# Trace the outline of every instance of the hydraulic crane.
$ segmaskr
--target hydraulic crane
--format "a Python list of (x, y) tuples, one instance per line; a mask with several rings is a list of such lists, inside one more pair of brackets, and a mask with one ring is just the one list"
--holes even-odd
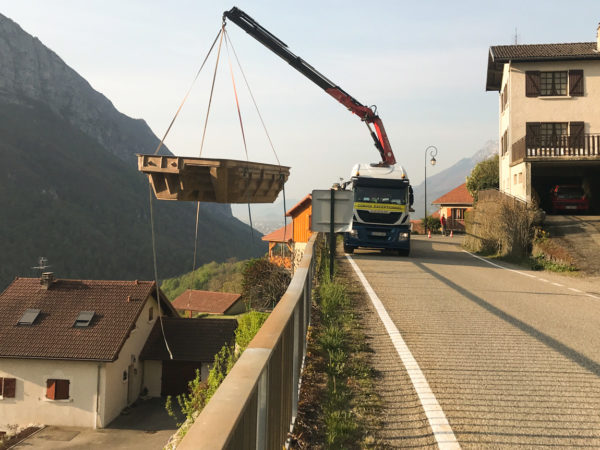
[[(396, 160), (382, 122), (376, 112), (376, 108), (365, 106), (302, 59), (290, 51), (287, 45), (263, 27), (251, 17), (237, 7), (233, 7), (232, 9), (223, 13), (223, 21), (230, 20), (287, 62), (293, 67), (324, 90), (353, 113), (366, 123), (373, 141), (381, 156), (381, 166), (388, 166), (396, 164)], [(375, 127), (375, 132), (371, 126)]]

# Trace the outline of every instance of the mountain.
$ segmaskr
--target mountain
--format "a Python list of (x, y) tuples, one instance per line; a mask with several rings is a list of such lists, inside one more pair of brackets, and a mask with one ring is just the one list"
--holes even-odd
[[(136, 153), (153, 153), (159, 141), (143, 120), (130, 118), (116, 110), (110, 101), (91, 86), (53, 52), (0, 13), (0, 162), (0, 234), (2, 242), (0, 257), (0, 291), (16, 276), (32, 276), (40, 273), (31, 269), (42, 255), (47, 257), (56, 277), (98, 279), (150, 279), (154, 278), (147, 176), (137, 172)], [(264, 254), (266, 247), (256, 232), (252, 241), (250, 228), (232, 216), (230, 205), (201, 204), (199, 229), (198, 264), (235, 258), (243, 259)], [(154, 201), (154, 206), (159, 278), (171, 277), (191, 271), (194, 249), (195, 203)]]
[[(468, 158), (464, 158), (460, 160), (452, 166), (434, 175), (427, 176), (427, 198), (429, 215), (437, 209), (430, 203), (442, 195), (462, 184), (466, 181), (466, 178), (477, 163), (484, 160), (498, 152), (498, 141), (490, 140), (472, 156)], [(425, 188), (423, 182), (413, 187), (415, 198), (414, 206), (415, 212), (411, 214), (412, 219), (421, 219), (424, 215)]]

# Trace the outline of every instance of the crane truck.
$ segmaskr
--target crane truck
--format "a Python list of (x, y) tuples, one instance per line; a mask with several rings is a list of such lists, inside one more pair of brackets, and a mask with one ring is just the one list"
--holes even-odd
[(237, 25), (258, 41), (284, 60), (361, 119), (367, 127), (381, 158), (379, 163), (359, 163), (352, 169), (350, 182), (344, 183), (345, 187), (351, 187), (354, 193), (354, 207), (353, 230), (344, 234), (344, 251), (350, 253), (359, 247), (396, 250), (401, 255), (408, 255), (410, 251), (410, 211), (414, 199), (411, 186), (405, 170), (397, 164), (386, 131), (375, 107), (365, 106), (302, 59), (290, 51), (287, 45), (263, 27), (251, 17), (237, 7), (223, 13), (223, 23), (229, 20)]

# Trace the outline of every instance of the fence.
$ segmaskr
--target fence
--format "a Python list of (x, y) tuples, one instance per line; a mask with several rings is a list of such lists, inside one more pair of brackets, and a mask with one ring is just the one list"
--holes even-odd
[(310, 317), (312, 283), (315, 267), (314, 249), (317, 236), (316, 232), (310, 239), (301, 262), (286, 292), (273, 311), (185, 436), (177, 449), (281, 449), (285, 443), (296, 416), (301, 372), (306, 351), (306, 338)]

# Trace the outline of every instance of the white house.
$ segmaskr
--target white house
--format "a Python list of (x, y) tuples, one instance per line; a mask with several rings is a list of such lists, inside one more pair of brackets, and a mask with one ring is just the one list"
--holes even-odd
[(146, 281), (102, 281), (54, 279), (51, 273), (46, 273), (41, 278), (16, 278), (0, 296), (0, 431), (6, 430), (8, 425), (33, 423), (100, 428), (104, 427), (137, 398), (151, 380), (160, 379), (160, 374), (145, 373), (140, 354), (159, 316), (177, 316), (177, 312), (160, 292), (158, 306), (156, 283)]
[(582, 187), (591, 200), (593, 208), (598, 209), (600, 205), (600, 179), (597, 175), (600, 165), (600, 26), (594, 42), (547, 44), (491, 46), (489, 51), (486, 90), (499, 92), (500, 180), (500, 190), (526, 201), (538, 200), (544, 208), (548, 206), (549, 191), (555, 184), (575, 184)]

